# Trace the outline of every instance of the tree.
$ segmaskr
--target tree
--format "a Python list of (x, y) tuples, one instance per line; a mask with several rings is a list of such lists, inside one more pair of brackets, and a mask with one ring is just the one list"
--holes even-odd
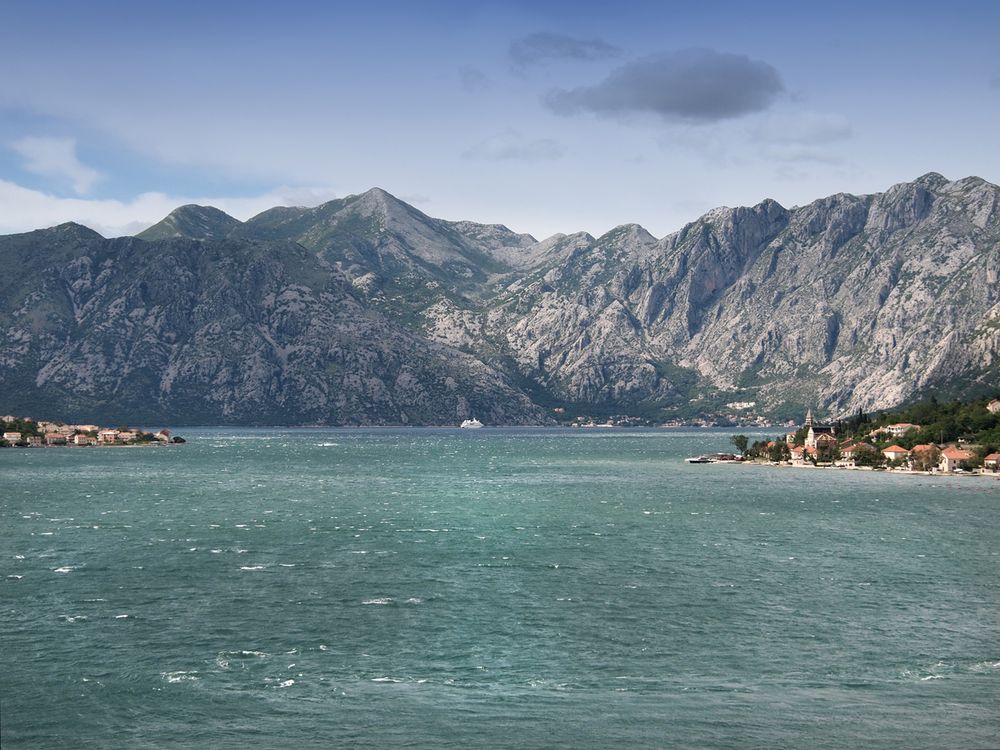
[(768, 450), (768, 458), (772, 461), (786, 461), (790, 460), (790, 449), (784, 441), (776, 441)]
[(746, 455), (748, 448), (749, 440), (747, 436), (742, 434), (735, 434), (730, 437), (730, 441), (737, 449), (741, 455)]
[(911, 464), (913, 468), (919, 471), (930, 471), (938, 466), (941, 450), (935, 445), (931, 444), (929, 448), (924, 449), (911, 454)]

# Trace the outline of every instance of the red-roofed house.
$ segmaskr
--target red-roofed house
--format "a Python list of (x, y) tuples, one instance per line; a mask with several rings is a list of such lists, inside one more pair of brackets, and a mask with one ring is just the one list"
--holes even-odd
[(857, 443), (849, 443), (841, 447), (841, 457), (844, 462), (849, 464), (853, 464), (861, 453), (874, 452), (875, 448), (869, 444), (862, 441)]
[(1000, 453), (991, 453), (984, 457), (984, 470), (990, 470), (996, 473), (1000, 468)]
[(973, 459), (973, 454), (969, 451), (951, 447), (942, 449), (939, 466), (941, 471), (946, 472), (951, 472), (958, 468), (961, 462), (969, 461)]
[(888, 460), (893, 461), (906, 459), (910, 455), (910, 451), (897, 445), (894, 445), (887, 448), (883, 449), (882, 453)]

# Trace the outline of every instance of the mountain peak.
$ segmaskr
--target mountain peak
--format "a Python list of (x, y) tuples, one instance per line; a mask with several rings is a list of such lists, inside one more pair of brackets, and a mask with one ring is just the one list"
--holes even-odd
[(145, 240), (157, 240), (178, 237), (201, 240), (212, 239), (220, 239), (229, 235), (234, 229), (243, 223), (215, 207), (187, 204), (174, 209), (167, 217), (135, 236)]
[(931, 189), (939, 188), (949, 183), (949, 180), (939, 173), (931, 171), (921, 176), (914, 180), (914, 183), (925, 187)]

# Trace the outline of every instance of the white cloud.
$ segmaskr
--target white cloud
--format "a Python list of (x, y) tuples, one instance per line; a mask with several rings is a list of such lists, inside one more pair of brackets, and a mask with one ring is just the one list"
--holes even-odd
[(29, 136), (18, 139), (9, 146), (25, 160), (23, 168), (31, 173), (68, 183), (76, 194), (85, 196), (103, 175), (96, 170), (81, 163), (76, 154), (76, 140), (71, 137)]
[(757, 121), (748, 130), (748, 139), (758, 146), (760, 154), (764, 159), (774, 162), (810, 162), (816, 164), (839, 165), (845, 163), (845, 158), (835, 150), (835, 145), (850, 140), (854, 134), (850, 120), (840, 115), (805, 110), (782, 113), (770, 113)]
[(496, 161), (514, 160), (518, 161), (535, 162), (562, 158), (564, 150), (558, 143), (551, 139), (528, 140), (515, 130), (509, 129), (477, 144), (463, 152), (462, 158)]
[(134, 234), (156, 223), (180, 205), (193, 203), (214, 206), (242, 221), (273, 206), (306, 205), (317, 205), (337, 196), (332, 189), (320, 187), (278, 187), (262, 195), (246, 197), (195, 197), (173, 196), (155, 192), (143, 193), (128, 201), (57, 197), (0, 179), (0, 234), (23, 232), (73, 221), (89, 227), (108, 237)]
[(749, 131), (752, 139), (764, 143), (781, 143), (814, 144), (829, 143), (850, 139), (854, 132), (849, 120), (841, 115), (804, 111), (791, 113), (770, 114), (760, 119)]

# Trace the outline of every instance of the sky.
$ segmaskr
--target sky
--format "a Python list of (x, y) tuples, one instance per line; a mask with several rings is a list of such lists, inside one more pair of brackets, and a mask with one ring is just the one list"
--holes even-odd
[(0, 234), (78, 221), (108, 236), (136, 233), (185, 203), (211, 204), (242, 220), (275, 205), (314, 205), (379, 186), (433, 217), (501, 224), (539, 238), (584, 230), (598, 236), (623, 223), (638, 223), (660, 238), (717, 206), (753, 205), (770, 197), (791, 208), (837, 192), (872, 193), (936, 170), (952, 180), (975, 175), (1000, 183), (1000, 2), (835, 2), (651, 2), (523, 1), (239, 2), (60, 2), (5, 0), (0, 8)]

